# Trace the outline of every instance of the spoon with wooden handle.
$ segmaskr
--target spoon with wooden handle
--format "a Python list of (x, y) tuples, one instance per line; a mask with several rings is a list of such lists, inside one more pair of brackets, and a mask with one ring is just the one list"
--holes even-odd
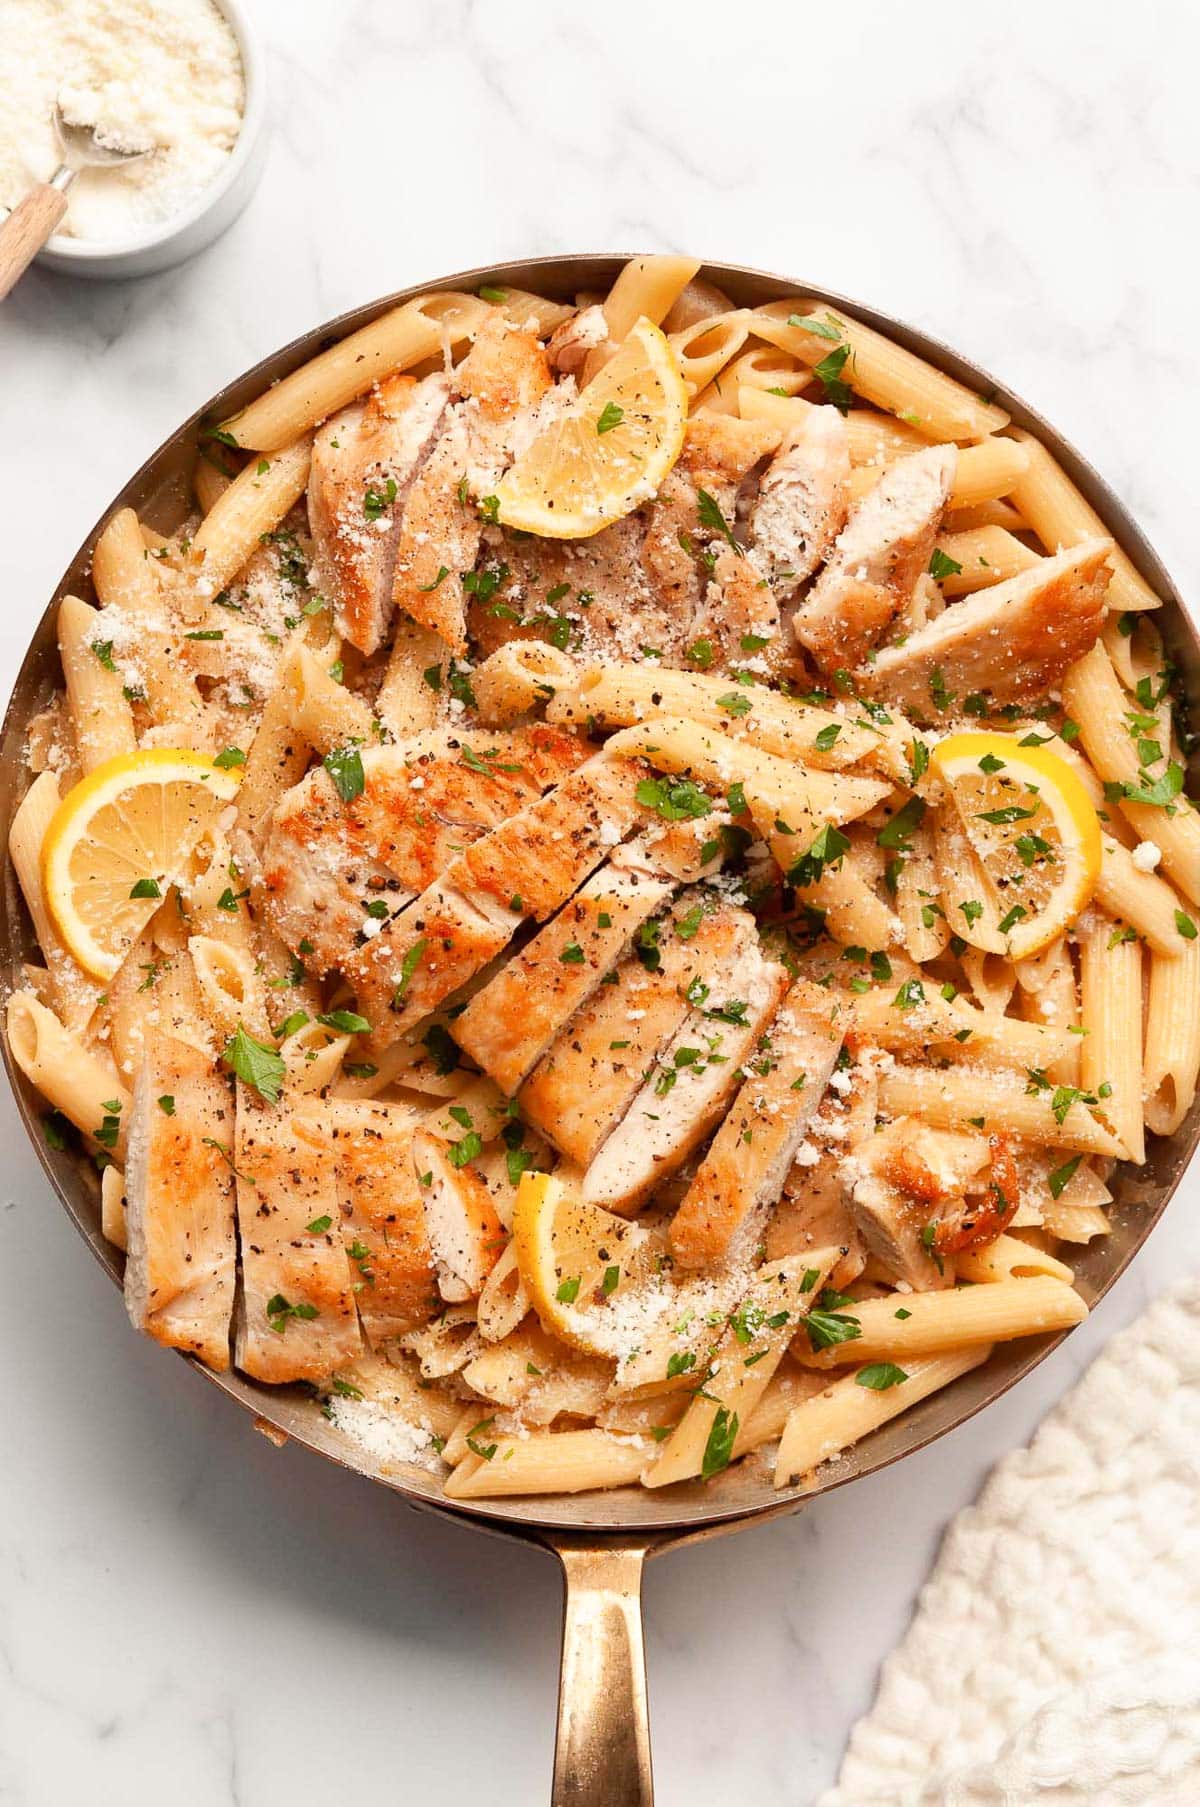
[(61, 152), (61, 162), (49, 182), (38, 184), (20, 201), (0, 227), (0, 299), (4, 298), (60, 223), (67, 209), (67, 190), (81, 168), (120, 165), (147, 155), (154, 146), (124, 148), (99, 143), (93, 127), (67, 122), (57, 101), (52, 112), (52, 122)]

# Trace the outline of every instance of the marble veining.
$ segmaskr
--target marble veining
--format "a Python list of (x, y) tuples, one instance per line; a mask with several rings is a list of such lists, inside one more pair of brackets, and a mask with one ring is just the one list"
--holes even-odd
[[(0, 329), (5, 439), (0, 670), (6, 686), (58, 573), (113, 493), (179, 419), (245, 366), (318, 319), (409, 282), (493, 258), (586, 249), (681, 248), (810, 277), (920, 323), (1003, 375), (1080, 445), (1135, 510), (1189, 598), (1200, 596), (1194, 513), (1200, 150), (1190, 72), (1200, 51), (1200, 17), (1188, 0), (1159, 0), (1150, 30), (1124, 10), (1065, 0), (1004, 12), (942, 0), (870, 0), (826, 15), (768, 0), (747, 13), (699, 0), (685, 10), (620, 0), (589, 10), (543, 0), (253, 0), (271, 58), (273, 135), (263, 187), (228, 236), (191, 264), (142, 283), (103, 287), (33, 272), (5, 304)], [(557, 1662), (558, 1582), (545, 1558), (429, 1517), (297, 1450), (275, 1451), (216, 1393), (127, 1329), (120, 1301), (56, 1206), (3, 1100), (7, 1163), (0, 1181), (0, 1342), (6, 1373), (0, 1555), (0, 1802), (55, 1807), (84, 1791), (96, 1807), (272, 1807), (283, 1798), (454, 1801), (480, 1788), (494, 1807), (547, 1799)], [(661, 1807), (752, 1796), (757, 1807), (806, 1807), (832, 1778), (849, 1725), (870, 1700), (879, 1663), (902, 1632), (943, 1528), (1001, 1454), (1025, 1439), (1106, 1340), (1177, 1274), (1200, 1270), (1200, 1173), (1097, 1314), (1025, 1384), (947, 1440), (789, 1520), (663, 1558), (647, 1574), (648, 1647)]]

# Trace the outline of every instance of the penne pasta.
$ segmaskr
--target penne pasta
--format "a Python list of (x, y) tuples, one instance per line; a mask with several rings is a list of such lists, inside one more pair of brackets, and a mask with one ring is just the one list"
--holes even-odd
[[(807, 1364), (821, 1369), (866, 1361), (893, 1360), (902, 1365), (906, 1357), (929, 1356), (981, 1344), (1065, 1330), (1087, 1317), (1087, 1303), (1067, 1284), (1058, 1278), (1036, 1275), (1030, 1278), (1003, 1279), (987, 1284), (908, 1294), (898, 1307), (895, 1295), (859, 1301), (845, 1308), (845, 1315), (860, 1327), (859, 1335), (816, 1352), (796, 1351)], [(801, 1344), (807, 1333), (797, 1333)]]
[[(1106, 531), (1098, 515), (1035, 436), (1021, 429), (1011, 428), (1010, 437), (1026, 451), (1027, 465), (1010, 492), (1012, 502), (1041, 540), (1048, 554), (1071, 547)], [(1110, 605), (1115, 611), (1154, 609), (1162, 604), (1123, 551), (1115, 547), (1108, 558), (1113, 574), (1108, 595)]]
[(280, 452), (389, 374), (403, 371), (456, 346), (472, 336), (489, 312), (488, 304), (468, 295), (449, 292), (425, 296), (391, 310), (303, 365), (237, 414), (221, 423), (221, 431), (243, 448), (264, 453)]
[(810, 1492), (815, 1484), (814, 1469), (838, 1456), (892, 1418), (982, 1363), (991, 1352), (986, 1344), (980, 1348), (910, 1362), (903, 1379), (881, 1391), (857, 1384), (856, 1377), (843, 1378), (794, 1408), (783, 1431), (775, 1467), (775, 1487), (798, 1486)]

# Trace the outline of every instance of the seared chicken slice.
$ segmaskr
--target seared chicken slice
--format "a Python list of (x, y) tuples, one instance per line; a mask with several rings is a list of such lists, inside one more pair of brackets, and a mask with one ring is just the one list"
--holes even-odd
[(669, 897), (673, 886), (650, 871), (645, 859), (630, 849), (600, 869), (541, 931), (473, 999), (451, 1028), (456, 1041), (508, 1096), (514, 1094), (552, 1042), (629, 947), (631, 938)]
[(748, 666), (775, 674), (795, 650), (782, 633), (779, 604), (768, 582), (752, 559), (724, 544), (712, 556), (713, 572), (693, 622), (694, 646), (704, 647), (704, 669), (726, 670)]
[(768, 959), (753, 935), (723, 970), (712, 975), (705, 1000), (694, 1007), (657, 1062), (623, 1119), (609, 1136), (584, 1174), (581, 1190), (586, 1201), (623, 1214), (633, 1214), (661, 1181), (676, 1171), (722, 1117), (759, 1038), (770, 1021), (788, 984), (786, 970)]
[(262, 1105), (239, 1085), (234, 1161), (242, 1264), (242, 1284), (234, 1354), (239, 1369), (271, 1385), (300, 1380), (319, 1382), (356, 1357), (363, 1348), (352, 1284), (359, 1274), (352, 1269), (343, 1242), (335, 1167), (330, 1158), (331, 1131), (329, 1110), (323, 1102), (311, 1098), (292, 1109)]
[(783, 1195), (768, 1219), (763, 1240), (766, 1259), (774, 1261), (791, 1254), (806, 1254), (833, 1245), (843, 1252), (829, 1275), (829, 1284), (840, 1289), (858, 1277), (866, 1265), (866, 1248), (848, 1205), (840, 1171), (840, 1150), (819, 1152), (812, 1143), (803, 1144), (784, 1183)]
[(914, 1117), (900, 1117), (855, 1151), (844, 1166), (849, 1207), (870, 1254), (890, 1276), (918, 1290), (933, 1290), (954, 1284), (953, 1265), (934, 1249), (933, 1227), (945, 1204), (957, 1197), (988, 1159), (987, 1140), (933, 1130)]
[(932, 712), (932, 689), (959, 696), (982, 691), (998, 704), (1038, 701), (1057, 689), (1066, 670), (1091, 649), (1102, 627), (1106, 611), (1105, 596), (1112, 572), (1106, 562), (1113, 543), (1106, 539), (1092, 539), (1051, 557), (1011, 579), (954, 604), (903, 643), (881, 649), (874, 663), (860, 675), (864, 689), (928, 717)]
[(313, 971), (328, 971), (381, 931), (382, 924), (430, 885), (466, 845), (497, 826), (571, 772), (588, 752), (571, 734), (539, 726), (515, 733), (433, 731), (395, 747), (365, 748), (360, 753), (365, 788), (348, 802), (343, 801), (328, 771), (319, 765), (276, 803), (264, 844), (262, 860), (263, 908), (270, 926), (294, 952), (306, 941), (305, 959)]
[(642, 563), (653, 590), (675, 625), (684, 646), (694, 638), (693, 624), (700, 608), (708, 572), (704, 553), (720, 544), (721, 535), (710, 508), (714, 503), (729, 530), (735, 529), (738, 491), (756, 465), (776, 448), (778, 430), (763, 423), (742, 421), (733, 416), (701, 414), (689, 419), (683, 453), (647, 510)]
[(759, 1226), (759, 1212), (778, 1198), (796, 1152), (816, 1112), (843, 1043), (837, 1004), (828, 991), (804, 979), (797, 980), (767, 1029), (761, 1035), (747, 1061), (748, 1073), (671, 1224), (671, 1242), (677, 1260), (686, 1268), (710, 1266), (727, 1258), (733, 1245)]
[(846, 422), (838, 410), (831, 406), (818, 406), (789, 431), (764, 474), (750, 517), (750, 535), (754, 558), (780, 598), (790, 596), (826, 560), (845, 523), (849, 504), (850, 460)]
[(312, 576), (314, 587), (334, 603), (337, 631), (365, 654), (372, 654), (384, 641), (392, 610), (391, 593), (399, 527), (408, 489), (440, 429), (449, 397), (449, 383), (442, 375), (432, 375), (419, 382), (409, 376), (394, 376), (378, 386), (365, 403), (356, 403), (334, 415), (315, 435), (308, 489), (308, 516), (315, 549)]
[(606, 341), (609, 335), (608, 323), (602, 305), (594, 304), (577, 312), (564, 321), (554, 332), (548, 342), (547, 349), (550, 364), (555, 371), (563, 375), (577, 375), (584, 365), (589, 352)]
[(474, 1132), (469, 1128), (456, 1145), (426, 1131), (417, 1131), (413, 1146), (418, 1178), (424, 1197), (427, 1236), (432, 1250), (439, 1292), (447, 1303), (459, 1303), (477, 1295), (508, 1240), (484, 1181), (463, 1156), (466, 1139)]
[(641, 561), (646, 519), (636, 511), (584, 541), (555, 541), (490, 529), (485, 534), (488, 579), (501, 576), (499, 587), (486, 595), (478, 587), (469, 611), (470, 638), (482, 657), (514, 638), (546, 640), (564, 650), (613, 661), (643, 658), (643, 648), (652, 647), (668, 659), (680, 656), (687, 622), (681, 622), (663, 603), (648, 580)]
[(392, 593), (395, 605), (414, 620), (436, 632), (457, 653), (466, 651), (464, 576), (475, 569), (484, 518), (479, 507), (491, 495), (510, 458), (518, 418), (534, 407), (552, 386), (546, 352), (534, 334), (514, 329), (498, 314), (487, 321), (452, 379), (461, 401), (451, 409), (443, 433), (410, 490), (401, 520)]
[(357, 1305), (361, 1326), (372, 1348), (424, 1325), (441, 1308), (436, 1296), (433, 1257), (426, 1229), (424, 1200), (415, 1168), (412, 1125), (405, 1108), (364, 1100), (332, 1099), (328, 1103), (339, 1212), (335, 1222), (358, 1275)]
[(641, 812), (635, 793), (643, 769), (635, 762), (611, 762), (597, 756), (581, 766), (558, 787), (522, 809), (456, 857), (439, 880), (372, 939), (346, 957), (342, 969), (356, 990), (360, 1007), (376, 1028), (371, 1046), (382, 1049), (481, 970), (506, 945), (526, 917), (541, 921), (554, 913), (623, 838)]
[(150, 1039), (135, 1083), (130, 1115), (125, 1175), (127, 1247), (125, 1299), (131, 1321), (161, 1343), (193, 1353), (216, 1371), (228, 1369), (230, 1328), (236, 1285), (233, 1174), (220, 1149), (232, 1147), (234, 1112), (233, 1092), (200, 1051), (163, 1034)]
[(930, 447), (892, 463), (852, 512), (828, 562), (794, 616), (794, 634), (824, 672), (859, 667), (908, 602), (928, 562), (956, 468), (957, 452), (953, 445)]
[(530, 1075), (520, 1094), (521, 1114), (581, 1167), (586, 1167), (634, 1099), (659, 1051), (674, 1035), (690, 1009), (687, 994), (693, 983), (708, 984), (753, 933), (752, 918), (723, 905), (710, 915), (703, 914), (703, 893), (687, 892), (678, 900), (674, 911), (640, 955), (630, 956), (616, 970), (616, 984), (603, 984), (573, 1018)]

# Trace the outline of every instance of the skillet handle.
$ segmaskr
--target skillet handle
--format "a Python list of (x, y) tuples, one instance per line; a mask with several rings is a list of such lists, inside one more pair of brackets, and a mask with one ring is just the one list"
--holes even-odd
[(598, 1544), (568, 1544), (553, 1542), (565, 1575), (563, 1637), (552, 1807), (653, 1807), (653, 1790), (641, 1608), (641, 1584), (646, 1548)]

